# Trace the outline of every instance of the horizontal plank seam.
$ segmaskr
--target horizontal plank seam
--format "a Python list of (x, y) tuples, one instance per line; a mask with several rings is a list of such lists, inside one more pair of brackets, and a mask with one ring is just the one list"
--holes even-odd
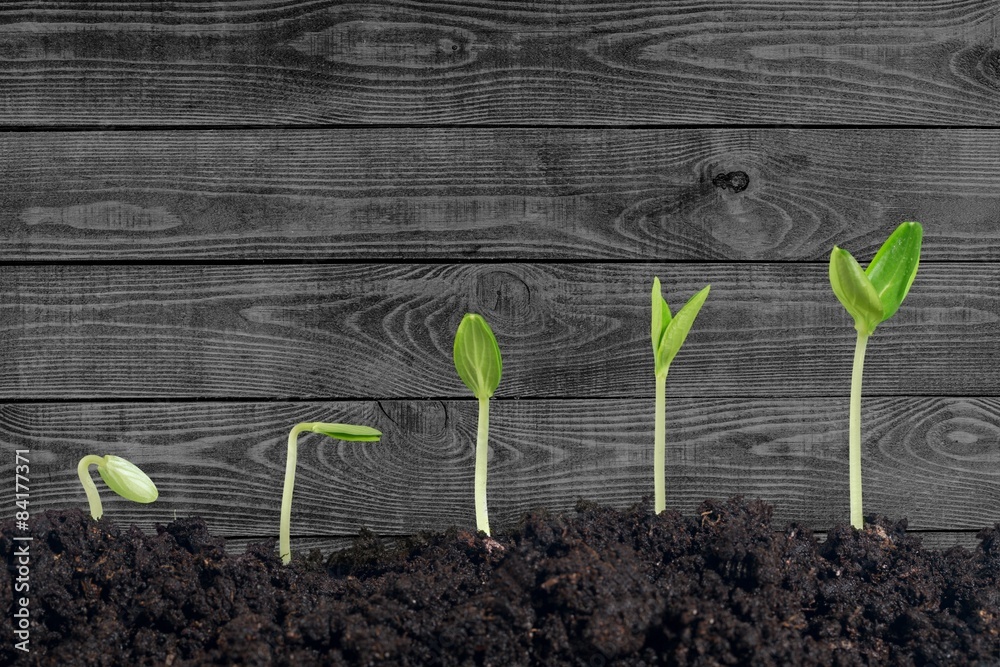
[(693, 130), (780, 130), (784, 129), (805, 130), (881, 129), (896, 130), (995, 130), (1000, 128), (998, 124), (938, 124), (928, 123), (896, 124), (834, 123), (828, 124), (806, 123), (655, 123), (624, 124), (604, 123), (449, 123), (376, 123), (228, 124), (105, 124), (0, 124), (0, 132), (10, 133), (23, 132), (114, 132), (228, 131), (283, 130), (436, 129), (555, 129), (578, 130), (670, 130), (674, 129)]
[[(324, 265), (362, 265), (366, 266), (387, 265), (476, 265), (518, 264), (535, 265), (540, 263), (558, 265), (622, 265), (658, 263), (720, 265), (826, 265), (829, 260), (751, 260), (729, 259), (668, 259), (648, 258), (626, 259), (565, 258), (541, 259), (470, 258), (443, 256), (431, 257), (388, 259), (375, 258), (368, 262), (360, 262), (356, 259), (323, 258), (319, 259), (304, 258), (292, 259), (284, 258), (195, 260), (191, 259), (112, 260), (106, 259), (66, 260), (0, 260), (0, 268), (67, 266), (289, 266)], [(962, 259), (945, 260), (921, 259), (921, 265), (1000, 265), (1000, 260)]]

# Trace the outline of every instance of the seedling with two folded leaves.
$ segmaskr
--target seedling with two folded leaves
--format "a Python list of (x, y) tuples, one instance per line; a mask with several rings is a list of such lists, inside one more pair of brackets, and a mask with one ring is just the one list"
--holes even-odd
[(654, 355), (655, 383), (654, 462), (654, 510), (657, 514), (665, 509), (665, 413), (666, 379), (669, 366), (681, 348), (696, 318), (710, 291), (710, 284), (696, 294), (672, 317), (668, 304), (662, 296), (660, 281), (658, 277), (654, 277), (652, 291), (651, 336)]

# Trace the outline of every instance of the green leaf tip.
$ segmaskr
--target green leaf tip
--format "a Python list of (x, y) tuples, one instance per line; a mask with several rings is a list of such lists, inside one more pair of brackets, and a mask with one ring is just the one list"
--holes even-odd
[(481, 315), (469, 313), (464, 316), (456, 332), (453, 350), (454, 361), (457, 374), (478, 399), (490, 398), (498, 388), (502, 373), (502, 359), (497, 341), (489, 325)]
[(918, 267), (922, 240), (922, 226), (917, 222), (904, 222), (896, 228), (879, 250), (866, 270), (862, 270), (860, 265), (848, 251), (834, 245), (831, 255), (829, 272), (831, 285), (836, 296), (855, 320), (855, 326), (860, 333), (870, 335), (878, 325), (891, 317), (898, 309), (914, 281)]
[(379, 441), (382, 435), (380, 431), (367, 426), (333, 423), (316, 422), (311, 424), (310, 430), (315, 433), (322, 434), (332, 438), (344, 441), (359, 441), (370, 442)]
[(710, 284), (691, 297), (688, 301), (676, 314), (671, 317), (668, 305), (662, 296), (659, 278), (654, 276), (652, 298), (651, 333), (655, 364), (655, 374), (659, 376), (667, 372), (668, 367), (684, 343), (696, 318), (710, 291)]
[(923, 229), (919, 222), (904, 222), (896, 228), (879, 250), (867, 268), (865, 273), (878, 293), (884, 309), (883, 321), (889, 319), (898, 309), (911, 287), (917, 273), (922, 242)]
[(831, 254), (829, 273), (831, 286), (838, 299), (855, 321), (855, 325), (859, 332), (869, 335), (884, 318), (884, 309), (876, 290), (857, 261), (848, 251), (835, 246)]
[(98, 471), (107, 486), (117, 494), (131, 501), (139, 503), (152, 503), (158, 499), (158, 491), (155, 485), (145, 473), (132, 463), (123, 458), (112, 455), (106, 455), (103, 463), (98, 465)]
[(661, 283), (658, 277), (654, 276), (652, 294), (651, 336), (654, 355), (656, 355), (666, 329), (672, 319), (672, 316), (668, 305), (662, 295)]

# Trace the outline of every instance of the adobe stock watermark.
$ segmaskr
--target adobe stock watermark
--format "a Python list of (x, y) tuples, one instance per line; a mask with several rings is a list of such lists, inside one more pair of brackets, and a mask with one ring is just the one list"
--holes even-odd
[(12, 537), (15, 542), (13, 564), (13, 626), (15, 639), (14, 648), (29, 653), (30, 631), (31, 624), (28, 592), (30, 588), (30, 543), (33, 538), (29, 533), (29, 477), (30, 471), (28, 458), (29, 450), (15, 450), (15, 530), (25, 534), (16, 534)]

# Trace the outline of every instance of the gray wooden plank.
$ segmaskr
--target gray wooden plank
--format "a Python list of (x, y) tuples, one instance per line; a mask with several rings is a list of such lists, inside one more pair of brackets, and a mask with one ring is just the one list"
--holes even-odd
[[(675, 311), (696, 291), (710, 283), (713, 290), (667, 378), (669, 396), (847, 396), (856, 335), (852, 321), (829, 287), (827, 264), (567, 264), (363, 264), (243, 266), (61, 266), (0, 267), (0, 399), (193, 398), (411, 398), (469, 396), (453, 367), (453, 335), (464, 312), (479, 312), (492, 324), (504, 356), (504, 374), (497, 397), (650, 397), (653, 391), (649, 320), (651, 279), (658, 273), (668, 302)], [(999, 264), (924, 262), (903, 308), (870, 339), (865, 370), (865, 395), (1000, 395)]]
[[(474, 401), (384, 401), (307, 403), (116, 403), (0, 404), (0, 448), (9, 474), (15, 448), (30, 449), (31, 510), (87, 505), (75, 471), (82, 455), (115, 453), (140, 465), (158, 485), (161, 499), (152, 505), (133, 505), (103, 490), (106, 515), (147, 528), (178, 516), (202, 515), (216, 534), (242, 536), (277, 534), (287, 431), (296, 422), (319, 419), (373, 425), (385, 433), (379, 443), (334, 443), (312, 435), (301, 438), (292, 525), (296, 536), (354, 536), (363, 525), (381, 535), (404, 535), (424, 530), (474, 526), (473, 475), (477, 408)], [(670, 399), (667, 406), (667, 506), (692, 515), (702, 500), (742, 494), (774, 503), (776, 528), (794, 519), (820, 532), (848, 518), (847, 401), (822, 399)], [(528, 509), (571, 510), (580, 498), (625, 508), (652, 494), (652, 402), (610, 399), (497, 401), (491, 409), (490, 456), (488, 502), (495, 526), (511, 525)], [(1000, 522), (1000, 399), (899, 397), (867, 399), (863, 405), (863, 462), (866, 513), (908, 518), (910, 530), (974, 530)], [(13, 487), (2, 485), (0, 503), (12, 507)]]
[(824, 260), (835, 242), (871, 254), (900, 221), (913, 218), (926, 224), (925, 260), (999, 260), (1000, 251), (1000, 130), (775, 130), (723, 129), (694, 130), (353, 128), (336, 130), (269, 131), (0, 133), (0, 260), (247, 259), (465, 259)]
[(0, 16), (0, 118), (7, 125), (399, 123), (781, 123), (996, 124), (1000, 116), (1000, 79), (997, 75), (997, 13), (993, 0), (843, 3), (639, 1), (597, 4), (581, 0), (505, 4), (378, 1), (351, 3), (307, 0), (277, 3), (215, 2), (209, 5), (172, 4), (169, 11), (136, 1), (57, 6), (35, 0), (4, 5)]

